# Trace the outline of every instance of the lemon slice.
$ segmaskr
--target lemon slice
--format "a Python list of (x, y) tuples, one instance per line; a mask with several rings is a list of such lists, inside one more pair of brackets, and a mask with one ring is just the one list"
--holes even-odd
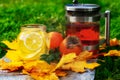
[(40, 31), (41, 32), (33, 32), (25, 31), (27, 32), (23, 32), (19, 35), (18, 40), (19, 44), (19, 48), (21, 52), (21, 54), (19, 54), (21, 58), (25, 60), (28, 59), (32, 60), (40, 58), (40, 55), (45, 53), (46, 49), (46, 41), (44, 40), (46, 40), (44, 32)]
[(25, 41), (24, 39), (24, 44), (27, 49), (35, 51), (35, 50), (40, 49), (41, 45), (42, 47), (43, 41), (42, 36), (39, 34), (35, 32), (33, 32), (27, 35), (26, 36)]

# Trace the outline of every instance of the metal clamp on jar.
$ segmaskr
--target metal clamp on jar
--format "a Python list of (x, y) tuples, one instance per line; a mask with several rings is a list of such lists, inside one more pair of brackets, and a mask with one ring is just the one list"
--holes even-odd
[[(83, 50), (94, 51), (92, 52), (97, 53), (99, 48), (99, 44), (100, 30), (100, 19), (103, 15), (101, 15), (100, 11), (101, 7), (99, 5), (95, 4), (79, 4), (77, 0), (73, 0), (73, 4), (69, 4), (65, 6), (66, 8), (66, 17), (67, 21), (66, 30), (66, 35), (76, 35), (80, 39), (83, 46)], [(107, 10), (104, 14), (105, 19), (106, 18), (105, 24), (106, 22), (105, 31), (106, 44), (109, 45), (109, 32), (110, 16), (110, 11)]]

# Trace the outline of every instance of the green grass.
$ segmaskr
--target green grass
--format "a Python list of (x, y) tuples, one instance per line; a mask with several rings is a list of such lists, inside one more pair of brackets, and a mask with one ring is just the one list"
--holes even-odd
[[(29, 24), (33, 23), (44, 24), (48, 27), (50, 28), (46, 28), (49, 30), (47, 31), (62, 30), (60, 29), (57, 29), (58, 25), (59, 27), (59, 28), (63, 25), (60, 24), (63, 23), (63, 16), (64, 18), (63, 10), (60, 9), (64, 7), (63, 6), (59, 6), (55, 5), (56, 3), (59, 4), (59, 1), (58, 1), (55, 3), (49, 2), (49, 4), (44, 1), (40, 0), (42, 1), (33, 1), (31, 0), (32, 3), (28, 3), (28, 1), (22, 2), (21, 2), (22, 0), (20, 1), (16, 1), (15, 3), (13, 0), (10, 4), (6, 2), (2, 3), (0, 9), (0, 30), (1, 28), (0, 35), (1, 33), (0, 38), (1, 36), (0, 40), (6, 39), (11, 40), (15, 38), (19, 32), (20, 31), (20, 27), (24, 24)], [(60, 15), (59, 17), (57, 16)]]
[[(0, 41), (5, 40), (9, 40), (11, 41), (15, 39), (19, 33), (20, 31), (21, 26), (25, 24), (30, 24), (34, 23), (39, 24), (43, 24), (47, 26), (47, 32), (52, 31), (57, 31), (63, 33), (64, 33), (65, 25), (65, 5), (69, 3), (71, 4), (72, 0), (52, 0), (54, 1), (48, 0), (0, 0)], [(119, 7), (120, 5), (120, 1), (116, 0), (112, 1), (108, 0), (82, 0), (81, 3), (95, 3), (100, 5), (101, 7), (101, 12), (104, 13), (108, 8), (111, 12), (111, 17), (110, 32), (110, 36), (111, 38), (118, 37), (116, 38), (120, 39), (120, 32), (119, 34), (120, 26), (119, 19), (120, 21), (120, 15), (119, 17), (120, 11)], [(120, 80), (120, 76), (119, 78), (120, 72), (120, 67), (119, 69), (120, 63), (120, 58), (116, 57), (115, 58), (111, 57), (106, 57), (104, 58), (100, 58), (99, 61), (101, 64), (101, 66), (96, 69), (96, 76), (95, 80)], [(101, 24), (100, 29), (101, 27), (101, 33), (104, 33), (104, 19), (105, 18), (101, 19)], [(101, 60), (103, 61), (107, 61), (105, 62), (101, 62)], [(79, 1), (80, 3), (80, 0)]]

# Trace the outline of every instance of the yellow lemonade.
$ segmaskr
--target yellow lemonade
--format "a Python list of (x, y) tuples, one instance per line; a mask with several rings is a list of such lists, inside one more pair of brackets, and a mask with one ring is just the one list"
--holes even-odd
[(47, 36), (46, 29), (45, 31), (46, 27), (43, 25), (34, 24), (32, 25), (27, 25), (23, 26), (19, 35), (17, 39), (17, 40), (19, 44), (19, 49), (21, 53), (19, 54), (22, 59), (25, 60), (31, 60), (40, 59), (40, 55), (44, 54), (48, 52), (49, 44), (49, 40)]

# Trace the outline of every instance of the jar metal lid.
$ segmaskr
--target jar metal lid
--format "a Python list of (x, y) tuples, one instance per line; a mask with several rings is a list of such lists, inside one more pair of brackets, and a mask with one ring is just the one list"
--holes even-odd
[(96, 4), (67, 4), (69, 5), (65, 5), (67, 6), (65, 7), (67, 11), (77, 11), (86, 12), (90, 12), (99, 11), (100, 10), (100, 6)]

